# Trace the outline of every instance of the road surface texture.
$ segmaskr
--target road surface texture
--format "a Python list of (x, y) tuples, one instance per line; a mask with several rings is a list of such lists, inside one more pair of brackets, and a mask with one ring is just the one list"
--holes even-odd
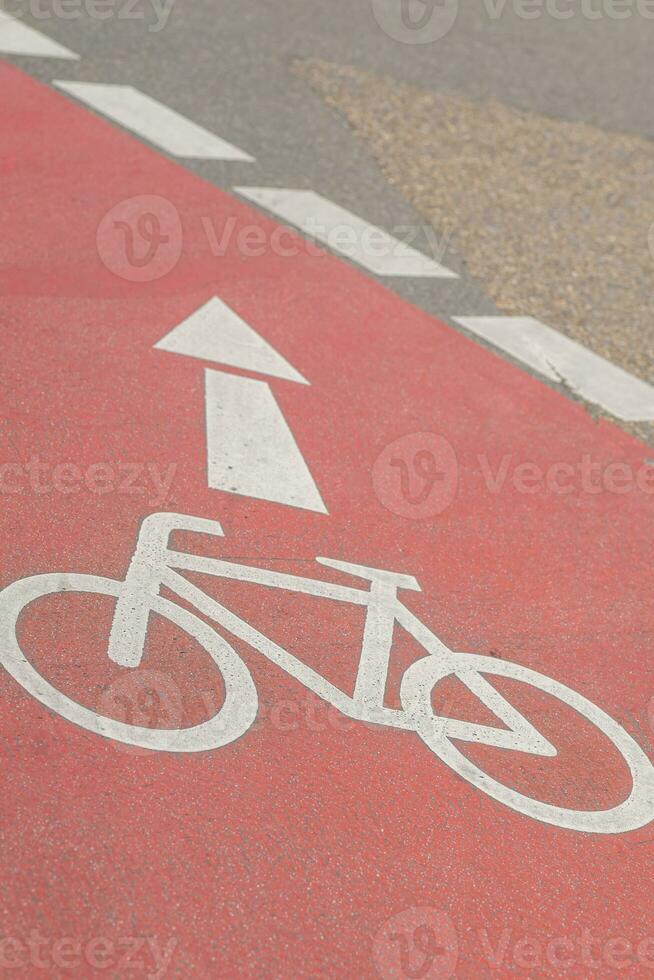
[(654, 846), (652, 528), (654, 478), (652, 49), (654, 10), (645, 0), (521, 3), (340, 2), (23, 3), (0, 14), (0, 338), (0, 663), (2, 773), (0, 977), (306, 978), (650, 977), (654, 968), (651, 880)]

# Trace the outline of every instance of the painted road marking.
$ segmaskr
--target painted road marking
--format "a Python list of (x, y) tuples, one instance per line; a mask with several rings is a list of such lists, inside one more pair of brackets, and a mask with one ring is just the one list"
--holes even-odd
[(454, 321), (532, 368), (552, 381), (565, 383), (569, 388), (589, 402), (596, 404), (623, 421), (654, 421), (654, 387), (620, 368), (557, 331), (531, 317), (474, 316), (470, 317), (453, 317)]
[(154, 346), (159, 349), (164, 350), (305, 384), (309, 383), (295, 368), (225, 303), (217, 297), (213, 297), (176, 327)]
[[(437, 757), (478, 789), (512, 809), (535, 820), (583, 833), (627, 833), (654, 820), (654, 769), (646, 754), (623, 728), (591, 702), (564, 685), (520, 665), (497, 658), (454, 652), (405, 606), (397, 594), (408, 577), (411, 588), (421, 589), (413, 576), (320, 557), (316, 561), (371, 581), (369, 590), (199, 555), (169, 550), (169, 538), (178, 530), (223, 538), (221, 523), (189, 515), (161, 512), (146, 516), (124, 583), (77, 573), (56, 573), (22, 578), (0, 592), (0, 630), (5, 641), (0, 650), (0, 661), (19, 684), (46, 707), (81, 728), (128, 745), (165, 752), (210, 752), (241, 738), (255, 722), (259, 707), (257, 686), (244, 660), (200, 619), (186, 609), (188, 605), (216, 622), (224, 631), (253, 648), (348, 718), (416, 732)], [(225, 700), (214, 716), (196, 727), (145, 728), (113, 720), (66, 697), (40, 674), (22, 652), (16, 626), (24, 608), (44, 596), (73, 591), (119, 597), (108, 639), (107, 658), (117, 664), (137, 668), (144, 657), (151, 611), (161, 613), (202, 645), (224, 675)], [(632, 790), (628, 799), (609, 809), (592, 811), (557, 807), (506, 787), (451, 746), (454, 739), (553, 759), (559, 752), (483, 675), (508, 677), (551, 696), (570, 707), (612, 742), (632, 775)], [(264, 586), (261, 603), (271, 602), (271, 588), (366, 608), (366, 620), (359, 634), (361, 647), (353, 698), (209, 595), (175, 573), (179, 569)], [(437, 682), (453, 674), (505, 726), (501, 728), (434, 715), (430, 694)], [(401, 709), (384, 706), (396, 623), (405, 629), (427, 654), (407, 668), (400, 684)], [(186, 605), (158, 602), (161, 586)]]
[(346, 256), (377, 275), (438, 278), (459, 278), (455, 273), (380, 228), (369, 223), (313, 191), (242, 186), (234, 188), (238, 193), (336, 251)]
[(79, 59), (79, 55), (49, 38), (33, 28), (12, 17), (0, 9), (0, 52), (11, 54), (40, 57), (53, 57), (63, 59), (75, 60)]
[[(213, 488), (326, 513), (322, 500), (288, 425), (267, 383), (246, 384), (248, 379), (234, 377), (223, 372), (207, 371), (205, 375), (208, 485)], [(212, 297), (153, 346), (159, 349), (269, 375), (307, 385), (306, 379), (248, 324), (218, 297)]]
[(208, 470), (208, 484), (212, 488), (327, 514), (327, 510), (293, 435), (267, 383), (207, 369), (205, 375)]
[(174, 156), (189, 158), (253, 162), (253, 157), (132, 86), (123, 85), (56, 80), (53, 84), (99, 112)]

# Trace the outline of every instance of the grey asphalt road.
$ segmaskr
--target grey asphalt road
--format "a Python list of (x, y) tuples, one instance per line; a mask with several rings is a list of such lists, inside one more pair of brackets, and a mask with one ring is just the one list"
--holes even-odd
[[(424, 221), (384, 177), (369, 152), (338, 114), (288, 68), (295, 58), (315, 57), (352, 65), (433, 91), (455, 91), (472, 98), (492, 98), (508, 105), (562, 119), (651, 138), (654, 134), (651, 58), (654, 47), (654, 4), (648, 0), (571, 0), (485, 0), (456, 8), (454, 0), (436, 2), (434, 13), (448, 29), (442, 37), (423, 43), (403, 43), (400, 15), (403, 0), (289, 0), (263, 3), (258, 0), (178, 0), (165, 10), (154, 0), (117, 0), (104, 20), (92, 15), (90, 0), (68, 0), (63, 19), (61, 1), (14, 0), (5, 7), (81, 55), (79, 63), (15, 57), (14, 62), (45, 82), (57, 78), (132, 84), (256, 156), (256, 163), (184, 162), (209, 180), (225, 188), (241, 184), (311, 188), (390, 231), (403, 225), (424, 226)], [(497, 312), (481, 286), (467, 273), (463, 259), (449, 246), (440, 260), (463, 275), (459, 280), (392, 280), (392, 288), (438, 317)], [(427, 9), (418, 0), (407, 10), (414, 19)], [(415, 244), (429, 251), (428, 239), (421, 236)]]

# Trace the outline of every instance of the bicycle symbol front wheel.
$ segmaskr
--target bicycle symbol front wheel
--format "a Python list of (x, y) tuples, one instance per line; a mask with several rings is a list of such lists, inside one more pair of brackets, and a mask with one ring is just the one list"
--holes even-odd
[[(454, 771), (481, 791), (512, 809), (543, 822), (567, 829), (591, 833), (622, 833), (642, 827), (654, 818), (654, 768), (636, 741), (612, 718), (590, 701), (567, 686), (533, 670), (512, 662), (485, 656), (468, 654), (455, 654), (456, 659), (442, 660), (435, 656), (429, 656), (412, 664), (405, 673), (401, 687), (401, 698), (403, 706), (414, 722), (416, 732), (431, 750)], [(570, 809), (535, 800), (495, 780), (459, 751), (446, 734), (446, 720), (436, 718), (432, 710), (431, 699), (434, 686), (445, 677), (454, 675), (465, 684), (467, 675), (491, 674), (506, 677), (528, 684), (566, 704), (588, 720), (608, 738), (622, 756), (631, 773), (632, 789), (626, 800), (613, 808), (591, 811)]]
[(212, 718), (193, 727), (178, 729), (154, 729), (126, 723), (95, 712), (68, 697), (48, 682), (24, 656), (17, 639), (17, 625), (20, 614), (30, 603), (42, 597), (59, 593), (75, 593), (96, 594), (118, 598), (123, 583), (113, 579), (83, 574), (60, 574), (54, 573), (35, 576), (17, 581), (0, 593), (0, 661), (12, 677), (29, 693), (46, 707), (76, 725), (101, 736), (142, 748), (159, 751), (188, 753), (211, 750), (226, 745), (243, 735), (255, 721), (258, 705), (257, 692), (249, 670), (230, 644), (196, 616), (161, 596), (153, 596), (151, 602), (152, 612), (172, 622), (196, 640), (210, 655), (223, 676), (225, 697), (221, 708)]

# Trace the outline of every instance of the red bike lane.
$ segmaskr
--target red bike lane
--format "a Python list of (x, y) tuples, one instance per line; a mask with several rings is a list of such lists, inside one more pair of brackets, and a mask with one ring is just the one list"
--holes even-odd
[[(223, 538), (181, 532), (174, 543), (185, 551), (360, 588), (361, 580), (315, 562), (317, 555), (416, 577), (422, 591), (402, 591), (402, 601), (451, 650), (517, 663), (566, 685), (602, 709), (650, 755), (652, 603), (651, 521), (654, 485), (647, 447), (334, 258), (24, 74), (1, 67), (3, 145), (0, 156), (4, 218), (0, 252), (2, 375), (0, 588), (35, 574), (67, 572), (124, 579), (143, 517), (162, 510), (221, 522)], [(412, 732), (348, 719), (244, 643), (227, 637), (250, 670), (258, 693), (257, 721), (239, 739), (209, 752), (153, 752), (91, 733), (41, 704), (1, 670), (3, 776), (1, 966), (17, 975), (55, 975), (460, 977), (611, 974), (652, 975), (654, 945), (649, 889), (654, 831), (651, 826), (614, 834), (576, 832), (507, 808), (453, 772)], [(122, 668), (106, 658), (114, 601), (106, 596), (56, 593), (27, 606), (18, 623), (18, 641), (28, 660), (53, 687), (95, 713), (146, 727), (178, 729), (201, 724), (217, 711), (226, 692), (215, 666), (197, 640), (155, 616), (140, 667)], [(456, 747), (492, 778), (535, 800), (581, 811), (610, 809), (628, 797), (632, 783), (623, 758), (586, 718), (527, 684), (487, 677), (559, 751), (553, 758), (461, 741)], [(266, 381), (327, 512), (209, 486), (205, 373)], [(190, 573), (193, 582), (349, 694), (354, 688), (363, 635), (363, 610), (314, 597)], [(216, 296), (309, 384), (276, 374), (156, 348), (175, 327)], [(434, 707), (450, 717), (493, 726), (493, 717), (452, 678), (434, 691)], [(397, 629), (384, 703), (398, 709), (401, 676), (426, 650)], [(217, 427), (213, 439), (234, 441), (233, 429)], [(2, 635), (3, 658), (14, 639)]]

